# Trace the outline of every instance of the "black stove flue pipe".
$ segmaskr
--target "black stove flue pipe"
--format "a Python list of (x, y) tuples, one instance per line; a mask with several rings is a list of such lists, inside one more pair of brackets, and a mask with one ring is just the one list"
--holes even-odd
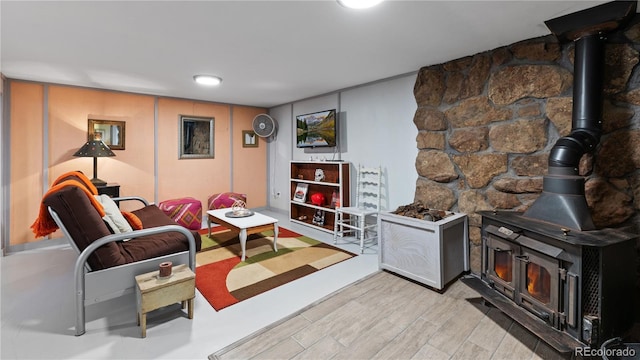
[(593, 151), (599, 142), (602, 126), (602, 99), (604, 60), (604, 44), (605, 40), (599, 33), (582, 37), (575, 42), (574, 79), (574, 88), (572, 122), (572, 129), (569, 135), (560, 138), (550, 152), (548, 163), (548, 171), (543, 180), (543, 192), (524, 214), (525, 216), (554, 223), (569, 228), (579, 230), (591, 230), (595, 229), (584, 193), (585, 178), (579, 175), (579, 163), (582, 156), (586, 153)]
[(572, 126), (570, 134), (559, 139), (549, 153), (548, 171), (543, 180), (543, 192), (524, 214), (524, 216), (541, 220), (578, 230), (591, 230), (595, 229), (586, 200), (584, 188), (585, 180), (579, 173), (579, 163), (582, 156), (586, 153), (593, 151), (599, 142), (602, 130), (602, 120), (605, 40), (605, 34), (618, 28), (629, 20), (636, 12), (637, 1), (616, 1), (544, 22), (560, 41), (570, 40), (575, 42)]
[(566, 175), (578, 175), (578, 163), (583, 155), (594, 150), (600, 139), (602, 128), (602, 101), (604, 70), (604, 46), (605, 40), (602, 35), (596, 34), (583, 37), (575, 41), (574, 80), (574, 90), (572, 117), (572, 129), (570, 134), (559, 139), (551, 150), (549, 157), (549, 174)]

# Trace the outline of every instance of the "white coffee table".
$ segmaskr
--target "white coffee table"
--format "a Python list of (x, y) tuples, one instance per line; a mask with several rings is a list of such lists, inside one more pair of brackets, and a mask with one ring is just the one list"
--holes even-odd
[(255, 212), (253, 215), (245, 217), (229, 217), (225, 214), (233, 212), (230, 208), (223, 208), (225, 209), (207, 210), (209, 236), (211, 236), (211, 222), (214, 222), (231, 230), (238, 231), (242, 252), (241, 261), (244, 261), (246, 256), (246, 241), (248, 235), (259, 233), (268, 230), (274, 230), (273, 248), (277, 253), (278, 220), (274, 218)]

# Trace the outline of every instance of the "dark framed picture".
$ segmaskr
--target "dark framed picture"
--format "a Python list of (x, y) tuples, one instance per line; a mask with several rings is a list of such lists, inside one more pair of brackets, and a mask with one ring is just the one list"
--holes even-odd
[(181, 115), (179, 121), (179, 159), (206, 158), (214, 158), (214, 118), (198, 117)]
[(256, 133), (252, 130), (243, 130), (242, 133), (242, 146), (246, 148), (257, 147), (258, 147), (258, 144), (259, 138)]

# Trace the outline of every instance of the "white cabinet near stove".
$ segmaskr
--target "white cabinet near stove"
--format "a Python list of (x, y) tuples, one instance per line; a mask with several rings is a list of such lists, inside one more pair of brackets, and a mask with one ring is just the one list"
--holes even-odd
[(464, 272), (469, 271), (468, 218), (466, 214), (456, 213), (438, 221), (429, 221), (388, 213), (380, 213), (378, 217), (379, 251), (379, 264), (380, 268), (403, 276), (421, 283), (440, 291), (450, 282)]

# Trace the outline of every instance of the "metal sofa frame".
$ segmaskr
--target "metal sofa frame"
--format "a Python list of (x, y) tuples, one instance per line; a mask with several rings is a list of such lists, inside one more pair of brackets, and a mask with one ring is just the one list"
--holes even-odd
[[(94, 241), (81, 253), (57, 213), (49, 206), (48, 211), (71, 245), (79, 254), (74, 267), (76, 320), (75, 335), (79, 336), (85, 333), (85, 310), (86, 306), (122, 296), (131, 293), (135, 290), (135, 276), (144, 273), (157, 270), (160, 263), (166, 261), (171, 261), (175, 263), (188, 263), (191, 270), (195, 272), (195, 262), (196, 244), (192, 233), (184, 227), (177, 225), (169, 225), (150, 228), (124, 233), (108, 235)], [(97, 249), (107, 243), (167, 232), (179, 232), (187, 237), (190, 250), (172, 254), (99, 270), (93, 272), (87, 262), (90, 255)], [(142, 197), (116, 197), (113, 201), (123, 201), (134, 200), (141, 201), (146, 207), (150, 204)]]

